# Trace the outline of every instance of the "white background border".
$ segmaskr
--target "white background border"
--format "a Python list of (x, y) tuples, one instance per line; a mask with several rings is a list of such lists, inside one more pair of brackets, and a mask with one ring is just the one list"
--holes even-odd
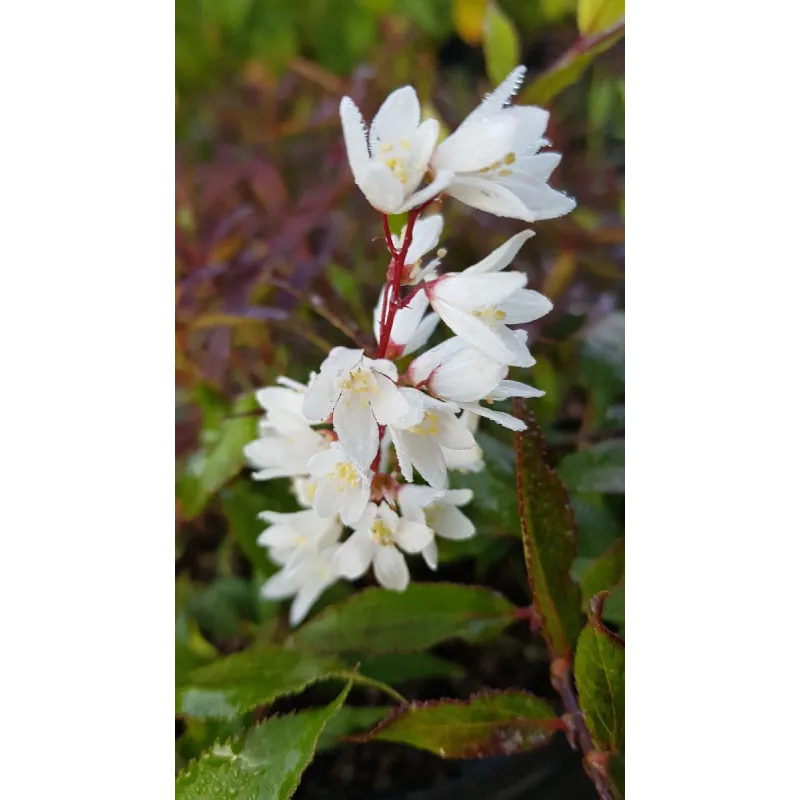
[[(2, 604), (4, 797), (152, 798), (173, 796), (173, 513), (174, 17), (171, 3), (8, 3), (0, 13), (2, 300)], [(627, 37), (627, 486), (627, 793), (630, 799), (797, 797), (796, 752), (796, 593), (799, 553), (797, 396), (800, 205), (798, 198), (798, 9), (792, 3), (630, 3)]]

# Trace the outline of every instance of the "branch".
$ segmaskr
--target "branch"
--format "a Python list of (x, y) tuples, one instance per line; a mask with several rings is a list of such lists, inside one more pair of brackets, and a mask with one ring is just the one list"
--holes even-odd
[(551, 680), (554, 687), (561, 697), (566, 713), (566, 718), (569, 741), (573, 748), (579, 747), (583, 754), (584, 769), (594, 785), (601, 800), (613, 800), (613, 795), (610, 788), (605, 770), (606, 754), (596, 750), (587, 727), (573, 688), (571, 672), (569, 662), (560, 656), (551, 661)]

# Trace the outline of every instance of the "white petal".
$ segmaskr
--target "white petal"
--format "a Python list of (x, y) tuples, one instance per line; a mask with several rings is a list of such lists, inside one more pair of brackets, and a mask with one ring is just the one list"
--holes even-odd
[(476, 442), (474, 437), (467, 427), (464, 421), (453, 414), (453, 413), (443, 412), (438, 414), (438, 419), (439, 433), (437, 438), (441, 446), (456, 450), (467, 449), (475, 446)]
[(330, 480), (320, 479), (312, 501), (313, 510), (321, 518), (331, 518), (341, 510), (343, 503), (342, 493), (339, 489), (335, 482)]
[(338, 398), (340, 393), (335, 384), (334, 374), (329, 372), (319, 374), (310, 386), (308, 392), (305, 396), (302, 409), (305, 416), (310, 420), (316, 422), (323, 422), (329, 417)]
[(476, 534), (476, 528), (463, 512), (454, 506), (446, 505), (439, 505), (431, 516), (430, 522), (434, 527), (436, 534), (452, 540), (462, 540), (470, 538)]
[(443, 496), (440, 502), (443, 505), (458, 506), (462, 506), (472, 501), (473, 497), (473, 491), (470, 489), (454, 489), (443, 492)]
[(376, 421), (382, 425), (393, 424), (404, 416), (409, 410), (408, 402), (391, 380), (379, 372), (374, 373), (379, 389), (378, 394), (373, 396), (370, 401)]
[(470, 346), (467, 341), (456, 336), (448, 339), (417, 357), (411, 364), (408, 369), (409, 376), (414, 383), (418, 384), (428, 379), (434, 370)]
[(387, 359), (365, 359), (365, 366), (367, 366), (374, 371), (379, 372), (396, 383), (398, 379), (398, 375), (397, 366), (391, 361)]
[(425, 405), (427, 398), (423, 393), (418, 390), (408, 387), (401, 387), (399, 391), (407, 403), (408, 410), (404, 416), (393, 423), (393, 427), (400, 429), (406, 429), (418, 424), (423, 418)]
[(260, 592), (263, 597), (273, 599), (281, 599), (293, 595), (298, 590), (299, 584), (298, 574), (296, 569), (288, 569), (284, 568), (268, 579), (263, 585)]
[(383, 309), (384, 305), (383, 304), (385, 285), (381, 287), (378, 296), (378, 300), (373, 312), (373, 331), (376, 343), (380, 341), (381, 325)]
[(363, 349), (347, 348), (338, 346), (333, 348), (321, 366), (321, 372), (350, 371), (364, 355)]
[(453, 177), (453, 173), (447, 170), (439, 170), (432, 182), (410, 196), (400, 207), (395, 213), (405, 212), (417, 207), (430, 200), (443, 191), (448, 188)]
[(406, 187), (407, 191), (414, 190), (425, 175), (432, 155), (437, 143), (439, 134), (439, 122), (434, 119), (427, 119), (421, 124), (413, 135), (411, 148), (408, 161), (408, 175)]
[(502, 116), (515, 118), (518, 122), (513, 145), (514, 151), (519, 155), (543, 138), (549, 119), (549, 112), (536, 106), (513, 106), (502, 111)]
[(424, 560), (429, 568), (433, 571), (437, 571), (438, 561), (438, 549), (435, 540), (432, 540), (421, 552)]
[(419, 324), (414, 332), (407, 342), (403, 350), (403, 356), (411, 355), (421, 347), (425, 345), (437, 326), (440, 319), (437, 314), (433, 313), (427, 315)]
[(503, 328), (499, 326), (491, 328), (470, 313), (467, 313), (456, 307), (443, 302), (437, 302), (432, 298), (432, 305), (444, 322), (452, 331), (489, 357), (497, 362), (509, 364), (519, 360), (517, 350), (512, 351), (507, 346), (500, 334)]
[(398, 591), (404, 591), (407, 587), (410, 577), (404, 556), (392, 545), (378, 547), (374, 560), (375, 577), (380, 584), (386, 588)]
[(513, 397), (523, 397), (523, 398), (544, 396), (545, 392), (520, 382), (511, 380), (501, 380), (495, 388), (490, 392), (489, 396), (495, 400), (501, 400)]
[(406, 435), (403, 431), (399, 430), (394, 427), (389, 427), (390, 436), (394, 445), (399, 467), (402, 475), (405, 480), (409, 482), (413, 481), (413, 467), (410, 454), (407, 449), (405, 443)]
[(355, 181), (371, 205), (379, 211), (386, 214), (396, 214), (402, 212), (405, 193), (403, 185), (384, 163), (370, 162), (363, 170), (361, 174), (355, 177)]
[(559, 164), (562, 158), (561, 153), (551, 152), (545, 152), (518, 158), (513, 170), (515, 175), (527, 180), (539, 183), (545, 183), (550, 177)]
[(402, 442), (410, 460), (421, 475), (431, 486), (443, 489), (447, 484), (447, 474), (441, 447), (435, 439), (429, 435), (404, 432), (402, 436)]
[(290, 609), (289, 622), (291, 627), (297, 626), (307, 615), (309, 611), (330, 583), (316, 580), (305, 584), (300, 588), (291, 605)]
[(457, 174), (466, 173), (473, 173), (503, 159), (505, 155), (512, 151), (515, 134), (518, 126), (518, 121), (510, 117), (495, 116), (471, 123), (464, 123), (436, 149), (432, 162), (436, 171), (449, 170)]
[(473, 275), (449, 273), (440, 280), (428, 295), (435, 309), (437, 299), (453, 305), (468, 309), (482, 308), (498, 304), (505, 300), (527, 283), (527, 276), (519, 272), (505, 272)]
[(447, 493), (427, 486), (411, 484), (404, 484), (399, 488), (398, 495), (398, 499), (399, 505), (404, 517), (408, 517), (415, 521), (419, 522), (424, 520), (424, 516), (418, 516), (413, 513), (415, 510), (419, 510), (429, 505)]
[(346, 452), (355, 463), (365, 470), (369, 469), (378, 449), (378, 427), (369, 404), (361, 405), (361, 398), (354, 392), (345, 392), (335, 408), (333, 418), (334, 429)]
[(450, 183), (448, 191), (451, 196), (470, 206), (493, 214), (497, 216), (518, 219), (528, 222), (532, 222), (538, 218), (537, 214), (528, 209), (524, 202), (513, 192), (498, 182), (487, 178), (475, 176), (459, 176)]
[(429, 305), (427, 297), (423, 291), (418, 291), (406, 307), (399, 310), (395, 316), (389, 340), (399, 345), (404, 345), (412, 337)]
[[(432, 250), (437, 246), (443, 227), (443, 217), (439, 214), (433, 214), (416, 222), (413, 231), (413, 237), (406, 258), (406, 264), (412, 264)], [(395, 241), (396, 246), (401, 245), (401, 241)], [(405, 227), (401, 233), (405, 236)]]
[(371, 124), (369, 136), (370, 149), (374, 157), (380, 149), (380, 142), (394, 142), (404, 137), (411, 137), (419, 125), (421, 111), (416, 92), (411, 86), (406, 86), (392, 92), (382, 104)]
[(473, 413), (484, 417), (496, 422), (509, 429), (516, 431), (521, 431), (526, 429), (526, 424), (521, 420), (508, 413), (496, 411), (477, 404), (464, 404), (463, 407)]
[(398, 546), (409, 553), (416, 553), (421, 551), (433, 538), (433, 530), (425, 524), (406, 519), (401, 519), (394, 535), (395, 540)]
[(482, 274), (500, 271), (510, 264), (526, 241), (535, 235), (532, 230), (524, 230), (513, 236), (478, 263), (464, 270), (461, 274)]
[(348, 159), (355, 179), (358, 180), (358, 176), (369, 164), (369, 154), (362, 116), (355, 104), (349, 97), (344, 97), (340, 104), (340, 114)]
[(362, 516), (369, 500), (371, 482), (368, 479), (360, 482), (358, 487), (349, 488), (344, 492), (345, 500), (340, 512), (342, 522), (347, 525), (352, 526), (356, 524)]
[(354, 532), (338, 549), (334, 558), (334, 566), (338, 574), (350, 580), (357, 579), (367, 571), (372, 560), (374, 545), (369, 537)]
[(519, 289), (499, 305), (500, 310), (504, 311), (506, 315), (504, 322), (509, 325), (530, 322), (538, 319), (550, 312), (553, 307), (552, 302), (545, 296), (533, 290), (525, 289)]
[(431, 391), (440, 397), (455, 401), (476, 401), (486, 396), (508, 372), (507, 366), (488, 357), (472, 348), (465, 348), (444, 362), (431, 376), (429, 385)]
[(516, 332), (504, 326), (497, 326), (496, 331), (497, 335), (513, 356), (506, 362), (511, 366), (530, 367), (536, 363), (529, 351), (526, 344), (520, 338), (516, 336)]
[(480, 105), (469, 114), (464, 122), (482, 119), (498, 114), (516, 93), (523, 81), (527, 70), (523, 65), (519, 65), (503, 80), (493, 92), (486, 96)]

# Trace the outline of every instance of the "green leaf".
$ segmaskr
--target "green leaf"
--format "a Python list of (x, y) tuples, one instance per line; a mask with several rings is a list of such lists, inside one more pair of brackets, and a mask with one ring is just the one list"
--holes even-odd
[(544, 701), (526, 692), (511, 690), (506, 692), (491, 691), (473, 696), (466, 701), (454, 700), (441, 700), (415, 704), (397, 709), (363, 740), (381, 740), (402, 743), (432, 752), (444, 758), (473, 758), (494, 755), (507, 755), (532, 749), (548, 741), (554, 732), (562, 729), (563, 724), (552, 708)]
[(245, 395), (238, 399), (221, 419), (220, 410), (216, 406), (208, 411), (204, 408), (203, 448), (192, 455), (178, 481), (175, 494), (180, 502), (181, 512), (185, 519), (191, 519), (201, 513), (213, 495), (245, 466), (243, 447), (257, 436), (257, 416), (251, 413), (258, 408), (254, 395)]
[(578, 80), (597, 56), (609, 49), (624, 36), (624, 22), (619, 22), (593, 36), (581, 41), (567, 52), (550, 68), (540, 75), (520, 96), (519, 104), (528, 104), (547, 105), (555, 97)]
[(276, 647), (254, 651), (246, 651), (232, 655), (190, 672), (176, 693), (176, 713), (202, 718), (229, 718), (271, 702), (277, 697), (299, 692), (312, 683), (331, 677), (341, 677), (347, 669), (339, 660)]
[[(485, 468), (480, 472), (454, 472), (450, 475), (453, 488), (470, 488), (473, 492), (474, 498), (470, 506), (471, 510), (479, 512), (481, 518), (475, 521), (486, 523), (479, 526), (479, 530), (491, 529), (499, 533), (516, 533), (518, 526), (518, 506), (514, 479), (515, 469), (513, 448), (487, 434), (477, 433), (476, 440), (482, 451)], [(467, 542), (459, 543), (471, 547)]]
[(433, 655), (424, 653), (398, 653), (375, 656), (361, 662), (359, 669), (361, 674), (391, 685), (399, 684), (405, 681), (421, 678), (440, 677), (451, 677), (463, 675), (464, 671), (459, 665)]
[(324, 730), (318, 742), (317, 750), (320, 751), (334, 747), (347, 737), (362, 734), (371, 729), (392, 710), (389, 706), (377, 706), (361, 707), (345, 706), (330, 721)]
[(595, 34), (618, 22), (625, 14), (625, 0), (578, 0), (577, 11), (577, 22), (580, 33), (585, 36)]
[(582, 558), (591, 559), (599, 557), (622, 535), (622, 523), (609, 507), (602, 494), (593, 493), (589, 494), (572, 494), (571, 501), (577, 525), (579, 554)]
[(552, 657), (560, 656), (570, 660), (571, 652), (581, 630), (581, 597), (579, 588), (569, 573), (577, 551), (574, 518), (567, 493), (557, 474), (546, 462), (543, 436), (537, 422), (521, 400), (514, 403), (515, 415), (526, 423), (528, 429), (516, 434), (517, 476), (520, 515), (527, 573), (535, 607), (541, 620), (541, 629)]
[(494, 2), (490, 2), (487, 7), (483, 22), (484, 28), (484, 40), (483, 44), (487, 73), (494, 84), (499, 85), (502, 81), (520, 62), (520, 44), (518, 35), (512, 22), (504, 12)]
[(624, 642), (602, 623), (602, 611), (606, 593), (601, 593), (592, 600), (589, 621), (580, 636), (576, 653), (574, 670), (579, 702), (595, 745), (611, 752), (624, 753)]
[(471, 642), (493, 638), (517, 616), (517, 608), (498, 593), (480, 587), (441, 583), (412, 583), (405, 592), (399, 593), (376, 588), (366, 589), (339, 605), (330, 607), (300, 628), (294, 636), (296, 646), (324, 652), (354, 652), (370, 654), (424, 650), (446, 639), (460, 638)]
[(612, 791), (617, 800), (624, 800), (624, 791), (625, 763), (624, 756), (620, 754), (613, 754), (610, 758), (607, 767), (607, 773)]
[(176, 784), (176, 800), (207, 800), (211, 798), (226, 798), (230, 800), (287, 800), (294, 794), (303, 772), (312, 759), (320, 737), (329, 721), (339, 712), (350, 689), (349, 683), (333, 702), (325, 708), (268, 719), (247, 733), (241, 748), (229, 743), (219, 743), (193, 763), (178, 778)]
[(275, 511), (290, 511), (297, 507), (293, 502), (281, 504), (276, 503), (273, 499), (276, 492), (269, 493), (268, 487), (243, 477), (221, 491), (220, 496), (222, 510), (228, 521), (229, 531), (256, 570), (261, 579), (271, 576), (278, 569), (267, 556), (267, 549), (257, 544), (258, 537), (268, 525), (258, 518), (258, 514), (268, 509)]
[(557, 471), (570, 493), (625, 493), (625, 473), (624, 469), (625, 453), (625, 442), (618, 439), (598, 443), (586, 449), (564, 456)]
[(591, 598), (599, 592), (613, 588), (623, 579), (624, 573), (625, 547), (624, 540), (620, 539), (615, 542), (603, 555), (588, 564), (581, 572), (579, 579), (584, 604), (584, 608), (588, 610)]

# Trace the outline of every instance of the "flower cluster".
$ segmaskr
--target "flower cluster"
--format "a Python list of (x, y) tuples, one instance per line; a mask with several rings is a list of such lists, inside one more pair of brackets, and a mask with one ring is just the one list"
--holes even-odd
[[(446, 252), (438, 247), (444, 221), (438, 214), (422, 217), (421, 212), (443, 192), (482, 211), (532, 222), (569, 213), (575, 202), (546, 185), (561, 156), (540, 151), (548, 114), (537, 107), (506, 106), (525, 73), (520, 66), (472, 112), (452, 135), (438, 145), (438, 122), (422, 120), (416, 92), (408, 86), (391, 93), (367, 130), (351, 98), (343, 98), (340, 109), (346, 147), (355, 181), (371, 204), (382, 213), (391, 260), (374, 312), (375, 351), (335, 347), (306, 385), (284, 378), (256, 395), (265, 412), (258, 438), (244, 448), (256, 481), (290, 477), (301, 511), (286, 514), (266, 511), (259, 516), (269, 525), (258, 540), (281, 569), (263, 585), (262, 594), (273, 599), (293, 597), (289, 622), (297, 625), (326, 588), (339, 579), (356, 580), (372, 568), (378, 584), (403, 592), (411, 579), (404, 554), (421, 554), (429, 569), (437, 569), (437, 536), (459, 541), (476, 535), (475, 527), (461, 509), (473, 498), (470, 490), (449, 488), (448, 470), (477, 471), (483, 468), (482, 455), (474, 435), (481, 417), (516, 431), (525, 427), (516, 417), (491, 407), (496, 400), (541, 396), (540, 390), (508, 378), (509, 368), (533, 366), (524, 331), (509, 327), (538, 320), (553, 307), (543, 295), (526, 288), (527, 275), (507, 269), (532, 231), (516, 234), (478, 263), (456, 273), (441, 270)], [(386, 215), (409, 212), (406, 226), (397, 237), (390, 235)], [(443, 342), (421, 353), (440, 321), (450, 332)], [(401, 375), (396, 362), (417, 353)]]

